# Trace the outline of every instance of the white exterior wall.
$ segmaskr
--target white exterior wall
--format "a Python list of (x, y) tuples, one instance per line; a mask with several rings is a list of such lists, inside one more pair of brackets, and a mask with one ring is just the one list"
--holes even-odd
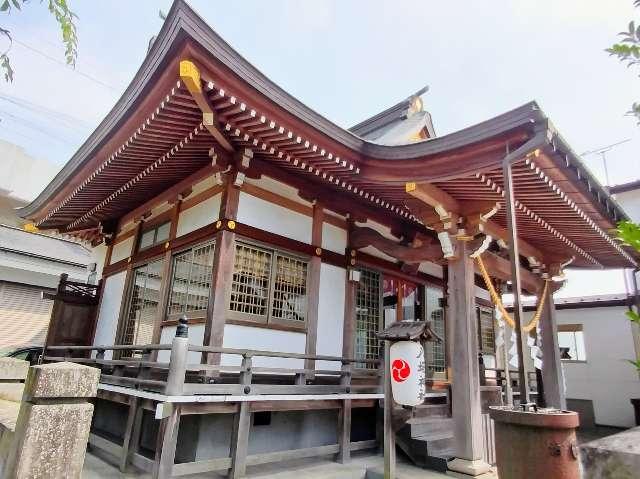
[(177, 228), (176, 235), (178, 237), (213, 223), (219, 219), (219, 215), (221, 199), (221, 195), (219, 194), (204, 201), (190, 208), (180, 212)]
[(332, 224), (325, 222), (322, 229), (322, 243), (321, 245), (322, 249), (332, 251), (340, 254), (344, 254), (347, 247), (347, 231)]
[(630, 398), (640, 397), (640, 377), (635, 368), (626, 361), (633, 358), (635, 353), (631, 330), (631, 324), (625, 315), (626, 307), (611, 307), (607, 308), (592, 308), (557, 310), (557, 324), (582, 324), (586, 354), (586, 362), (563, 362), (565, 377), (567, 398), (593, 400), (596, 424), (624, 427), (632, 427), (635, 423)]
[(112, 249), (110, 264), (113, 264), (119, 261), (129, 257), (132, 253), (135, 238), (136, 237), (132, 236), (114, 245)]
[[(203, 344), (204, 332), (204, 324), (197, 324), (195, 325), (190, 325), (188, 329), (188, 336), (190, 344), (201, 346)], [(176, 332), (177, 326), (164, 326), (161, 330), (160, 344), (171, 344), (175, 336)], [(188, 355), (188, 364), (197, 364), (201, 362), (201, 353), (197, 352), (190, 352)], [(170, 351), (160, 351), (158, 355), (158, 361), (163, 362), (168, 362), (170, 358)]]
[(615, 194), (615, 198), (620, 204), (632, 220), (637, 222), (640, 221), (640, 189), (638, 189), (629, 191)]
[[(342, 356), (344, 315), (346, 269), (326, 264), (322, 264), (320, 271), (320, 282), (319, 299), (317, 344), (316, 351), (318, 355)], [(330, 361), (318, 361), (315, 367), (319, 369), (332, 369), (339, 370), (341, 366), (340, 362)]]
[[(304, 353), (306, 345), (306, 334), (302, 332), (295, 332), (240, 325), (226, 324), (224, 330), (223, 348), (231, 348), (261, 350), (279, 352)], [(261, 357), (254, 357), (253, 362), (253, 367), (296, 368), (302, 369), (305, 361), (296, 359)], [(241, 357), (237, 355), (222, 355), (221, 363), (225, 365), (240, 365)]]
[[(123, 297), (126, 275), (126, 271), (122, 271), (105, 279), (105, 283), (102, 295), (93, 345), (111, 345), (115, 344), (119, 313)], [(105, 359), (111, 359), (112, 355), (110, 350), (105, 353)]]
[(312, 218), (308, 216), (245, 193), (241, 191), (240, 194), (238, 212), (238, 221), (249, 225), (299, 241), (310, 244), (311, 240)]

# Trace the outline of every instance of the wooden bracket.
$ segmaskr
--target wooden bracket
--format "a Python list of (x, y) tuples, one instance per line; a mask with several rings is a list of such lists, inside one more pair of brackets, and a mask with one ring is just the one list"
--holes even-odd
[(202, 90), (200, 71), (194, 63), (188, 60), (181, 60), (179, 66), (181, 80), (187, 88), (192, 97), (202, 112), (202, 121), (204, 126), (224, 149), (230, 152), (234, 151), (234, 148), (221, 131), (216, 125), (217, 119), (212, 105)]

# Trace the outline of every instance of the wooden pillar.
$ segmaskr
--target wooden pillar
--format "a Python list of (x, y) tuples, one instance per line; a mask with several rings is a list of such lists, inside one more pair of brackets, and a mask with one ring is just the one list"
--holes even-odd
[[(231, 467), (229, 477), (233, 479), (244, 477), (246, 473), (246, 462), (248, 451), (248, 447), (251, 415), (250, 410), (250, 403), (247, 401), (241, 401), (238, 406), (238, 411), (235, 415), (231, 441)], [(250, 387), (252, 375), (252, 360), (251, 356), (244, 356), (242, 362), (240, 380), (240, 384)]]
[(545, 302), (541, 317), (542, 355), (542, 380), (544, 387), (544, 397), (546, 406), (566, 410), (566, 402), (564, 390), (564, 386), (563, 373), (558, 342), (556, 316), (552, 288), (548, 287), (546, 293)]
[(153, 479), (167, 479), (172, 477), (172, 472), (175, 461), (175, 457), (180, 421), (180, 404), (174, 404), (168, 417), (162, 419), (160, 425), (157, 442), (153, 473)]
[(342, 401), (342, 406), (339, 411), (338, 426), (338, 440), (340, 449), (337, 458), (337, 462), (344, 464), (350, 462), (351, 456), (351, 434), (352, 412), (352, 399), (346, 399)]
[(384, 453), (384, 479), (395, 479), (396, 463), (396, 458), (395, 435), (393, 428), (393, 409), (394, 405), (391, 382), (390, 365), (390, 350), (391, 342), (387, 340), (384, 343), (384, 360), (385, 364), (384, 375), (384, 404), (383, 419)]
[[(324, 214), (322, 203), (316, 202), (313, 208), (312, 233), (311, 243), (315, 248), (315, 255), (310, 259), (308, 275), (308, 298), (307, 321), (306, 348), (305, 348), (306, 354), (312, 355), (316, 355), (316, 350), (318, 330), (318, 318), (319, 304), (321, 263), (322, 243), (322, 233)], [(315, 369), (315, 360), (309, 359), (305, 359), (305, 369)], [(306, 379), (313, 379), (313, 374), (307, 374)]]
[[(228, 223), (237, 219), (240, 190), (233, 185), (234, 172), (230, 172), (225, 177), (225, 186), (222, 193), (219, 219), (223, 228), (230, 228), (219, 231), (216, 235), (211, 286), (206, 319), (203, 342), (203, 346), (223, 347), (224, 329), (228, 304), (227, 303), (233, 275), (235, 252), (235, 234), (230, 226), (235, 223)], [(220, 354), (214, 353), (203, 353), (203, 363), (208, 364), (220, 364)]]
[(351, 255), (350, 242), (351, 231), (354, 225), (353, 219), (348, 218), (347, 223), (348, 231), (347, 250), (349, 265), (346, 270), (345, 285), (344, 319), (343, 328), (343, 357), (350, 358), (354, 357), (355, 336), (356, 324), (356, 306), (357, 282), (352, 280), (351, 266), (355, 265), (355, 258)]
[(139, 425), (138, 423), (141, 419), (142, 410), (139, 408), (140, 398), (134, 396), (130, 396), (129, 401), (129, 407), (123, 442), (122, 451), (120, 459), (119, 469), (121, 472), (125, 472), (128, 463), (132, 454), (137, 448), (139, 437), (136, 437), (139, 431)]
[(489, 465), (482, 460), (484, 450), (482, 424), (479, 377), (477, 321), (475, 303), (474, 262), (470, 257), (466, 242), (458, 241), (457, 248), (458, 258), (450, 261), (448, 268), (448, 286), (449, 290), (448, 303), (451, 325), (453, 330), (449, 337), (452, 344), (452, 370), (453, 374), (452, 389), (452, 398), (455, 442), (455, 459), (448, 464), (449, 469), (472, 477), (481, 475), (489, 471)]

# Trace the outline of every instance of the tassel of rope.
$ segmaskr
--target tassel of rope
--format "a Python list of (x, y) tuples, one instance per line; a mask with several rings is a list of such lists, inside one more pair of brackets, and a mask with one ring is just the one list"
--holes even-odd
[[(515, 322), (504, 306), (500, 297), (497, 293), (480, 255), (475, 258), (476, 261), (492, 300), (494, 304), (502, 314), (502, 316), (511, 328), (515, 328)], [(529, 332), (537, 326), (545, 303), (549, 280), (545, 280), (544, 286), (538, 306), (534, 315), (530, 322), (525, 326), (522, 327), (522, 331)]]

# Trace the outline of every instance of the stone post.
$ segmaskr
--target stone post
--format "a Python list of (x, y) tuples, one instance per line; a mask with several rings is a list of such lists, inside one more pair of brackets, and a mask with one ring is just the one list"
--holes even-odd
[(16, 479), (40, 477), (68, 479), (80, 478), (83, 466), (94, 407), (87, 400), (96, 396), (100, 373), (99, 369), (66, 362), (31, 366), (26, 382), (14, 433), (14, 438), (1, 476), (6, 479)]

